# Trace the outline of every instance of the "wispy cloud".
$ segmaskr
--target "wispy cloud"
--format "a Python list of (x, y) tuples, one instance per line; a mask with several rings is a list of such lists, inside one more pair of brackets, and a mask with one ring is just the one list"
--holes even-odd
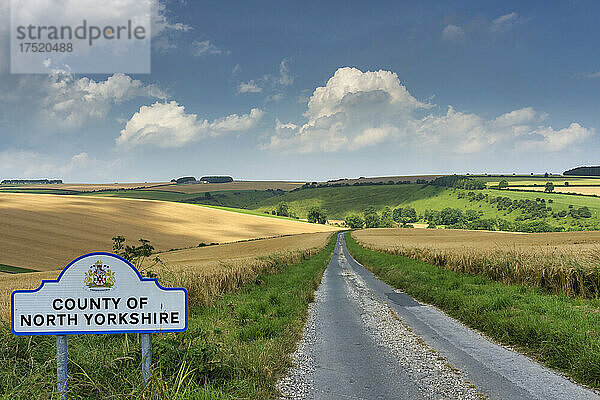
[(247, 82), (243, 82), (238, 85), (237, 94), (246, 93), (259, 93), (264, 91), (268, 94), (267, 101), (279, 101), (285, 97), (284, 91), (286, 87), (291, 86), (294, 82), (295, 78), (291, 71), (290, 65), (291, 61), (289, 58), (284, 58), (279, 64), (279, 74), (266, 74), (259, 78), (251, 80)]
[(463, 28), (459, 26), (453, 24), (449, 24), (443, 29), (442, 33), (442, 37), (444, 40), (451, 41), (457, 41), (464, 40), (465, 36), (465, 32)]
[(194, 41), (192, 44), (192, 53), (194, 57), (203, 57), (211, 55), (219, 55), (225, 52), (220, 48), (215, 45), (208, 40), (203, 41)]
[(523, 23), (525, 19), (515, 12), (511, 12), (490, 20), (481, 17), (477, 17), (462, 23), (454, 21), (446, 24), (442, 31), (441, 36), (443, 40), (457, 42), (465, 40), (469, 37), (482, 36), (489, 36), (493, 37), (507, 32), (513, 29), (519, 24)]
[(240, 83), (238, 87), (237, 94), (246, 93), (258, 93), (262, 92), (263, 89), (259, 86), (257, 84), (254, 80), (249, 80), (251, 81)]

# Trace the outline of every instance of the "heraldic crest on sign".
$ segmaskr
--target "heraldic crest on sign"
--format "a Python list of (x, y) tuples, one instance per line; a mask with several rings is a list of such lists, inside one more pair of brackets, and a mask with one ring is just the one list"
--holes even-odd
[(110, 290), (115, 283), (115, 274), (111, 270), (109, 266), (105, 265), (100, 261), (96, 261), (89, 269), (85, 274), (84, 282), (90, 290)]

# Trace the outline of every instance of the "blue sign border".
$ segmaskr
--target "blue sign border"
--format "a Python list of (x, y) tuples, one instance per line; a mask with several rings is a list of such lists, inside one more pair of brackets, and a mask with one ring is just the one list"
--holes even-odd
[[(11, 293), (11, 330), (14, 335), (21, 336), (44, 335), (64, 335), (87, 334), (111, 334), (134, 333), (160, 333), (183, 332), (188, 329), (188, 291), (184, 288), (166, 288), (160, 285), (156, 278), (143, 278), (137, 269), (127, 260), (115, 254), (107, 252), (93, 252), (78, 257), (69, 263), (61, 272), (56, 280), (42, 280), (41, 284), (37, 289), (29, 290), (16, 290)], [(58, 283), (67, 269), (76, 262), (84, 258), (97, 255), (110, 256), (118, 259), (126, 263), (137, 275), (141, 282), (148, 281), (154, 282), (159, 289), (167, 291), (178, 290), (183, 290), (185, 294), (185, 327), (181, 329), (147, 330), (140, 329), (140, 330), (133, 329), (129, 330), (109, 331), (69, 331), (35, 332), (17, 333), (14, 329), (14, 297), (15, 293), (35, 293), (42, 289), (45, 283)]]

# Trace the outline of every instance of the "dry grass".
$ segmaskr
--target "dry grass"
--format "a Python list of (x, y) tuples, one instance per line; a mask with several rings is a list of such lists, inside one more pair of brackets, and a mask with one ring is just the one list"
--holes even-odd
[(456, 271), (482, 275), (506, 283), (517, 283), (542, 288), (551, 293), (594, 298), (600, 296), (600, 232), (572, 232), (529, 234), (450, 230), (382, 229), (370, 229), (353, 232), (353, 236), (361, 246), (370, 249), (417, 259)]
[(168, 202), (100, 197), (83, 197), (28, 194), (0, 194), (0, 263), (39, 270), (59, 270), (77, 256), (87, 252), (111, 250), (113, 236), (122, 235), (133, 241), (142, 238), (150, 240), (158, 251), (194, 247), (200, 243), (227, 242), (295, 234), (334, 231), (333, 227), (288, 220), (243, 214), (187, 204)]
[[(579, 187), (575, 186), (570, 186), (568, 187), (555, 187), (553, 192), (560, 193), (571, 193), (589, 195), (600, 195), (600, 186), (583, 186)], [(510, 187), (511, 189), (528, 190), (538, 191), (543, 192), (545, 189), (545, 187)], [(599, 182), (600, 185), (600, 179)]]
[[(187, 288), (190, 295), (190, 300), (196, 304), (212, 303), (219, 294), (235, 290), (252, 280), (259, 274), (275, 270), (282, 263), (294, 263), (309, 257), (325, 247), (332, 233), (327, 231), (322, 233), (304, 234), (285, 237), (265, 239), (174, 251), (157, 254), (163, 262), (156, 264), (150, 259), (142, 266), (142, 271), (147, 270), (152, 265), (152, 271), (158, 274), (160, 283), (166, 286), (182, 286)], [(56, 279), (59, 271), (42, 272), (0, 276), (0, 318), (6, 320), (10, 318), (10, 295), (14, 289), (33, 289), (38, 287), (43, 279)]]
[(292, 190), (301, 186), (305, 183), (303, 182), (271, 181), (236, 181), (228, 183), (187, 184), (181, 184), (177, 185), (169, 184), (161, 186), (156, 186), (150, 187), (144, 190), (152, 190), (169, 191), (187, 193), (198, 193), (210, 191), (233, 191), (256, 190), (264, 190), (271, 189), (275, 190), (280, 189), (286, 191)]

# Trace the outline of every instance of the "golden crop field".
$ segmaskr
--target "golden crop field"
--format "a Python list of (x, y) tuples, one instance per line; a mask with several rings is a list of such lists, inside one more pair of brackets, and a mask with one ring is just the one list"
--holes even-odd
[(77, 256), (88, 252), (111, 250), (113, 236), (121, 235), (134, 242), (141, 238), (150, 240), (157, 250), (162, 251), (196, 246), (200, 243), (220, 243), (293, 234), (332, 231), (334, 227), (289, 220), (243, 214), (182, 203), (100, 197), (89, 197), (2, 193), (0, 197), (0, 264), (42, 270), (53, 270), (60, 269)]
[(577, 232), (535, 233), (531, 234), (477, 231), (430, 229), (369, 229), (353, 232), (353, 237), (363, 246), (370, 249), (417, 259), (457, 271), (484, 275), (496, 280), (507, 283), (518, 283), (541, 287), (553, 293), (561, 293), (573, 296), (593, 297), (600, 295), (600, 231)]
[[(240, 287), (260, 273), (269, 271), (278, 262), (294, 262), (315, 253), (326, 245), (332, 232), (320, 232), (226, 244), (160, 253), (156, 255), (162, 260), (158, 265), (153, 261), (154, 255), (143, 264), (142, 271), (151, 266), (153, 272), (158, 274), (160, 283), (166, 286), (182, 286), (187, 288), (192, 301), (199, 303), (208, 303), (220, 294)], [(10, 319), (10, 295), (14, 289), (35, 289), (40, 285), (42, 279), (56, 279), (60, 271), (45, 271), (47, 272), (17, 274), (13, 275), (0, 275), (0, 319)]]
[[(600, 186), (579, 186), (581, 187), (573, 186), (569, 186), (567, 187), (562, 186), (554, 188), (554, 192), (559, 193), (571, 193), (589, 195), (600, 195)], [(538, 191), (544, 191), (546, 187), (511, 187), (511, 189), (531, 190)]]
[(149, 187), (143, 190), (152, 190), (169, 191), (187, 193), (198, 193), (210, 191), (232, 191), (255, 190), (264, 190), (271, 189), (275, 190), (280, 189), (286, 191), (292, 190), (301, 186), (305, 183), (303, 182), (271, 181), (236, 181), (228, 183), (187, 184), (179, 184), (177, 185), (171, 184)]

